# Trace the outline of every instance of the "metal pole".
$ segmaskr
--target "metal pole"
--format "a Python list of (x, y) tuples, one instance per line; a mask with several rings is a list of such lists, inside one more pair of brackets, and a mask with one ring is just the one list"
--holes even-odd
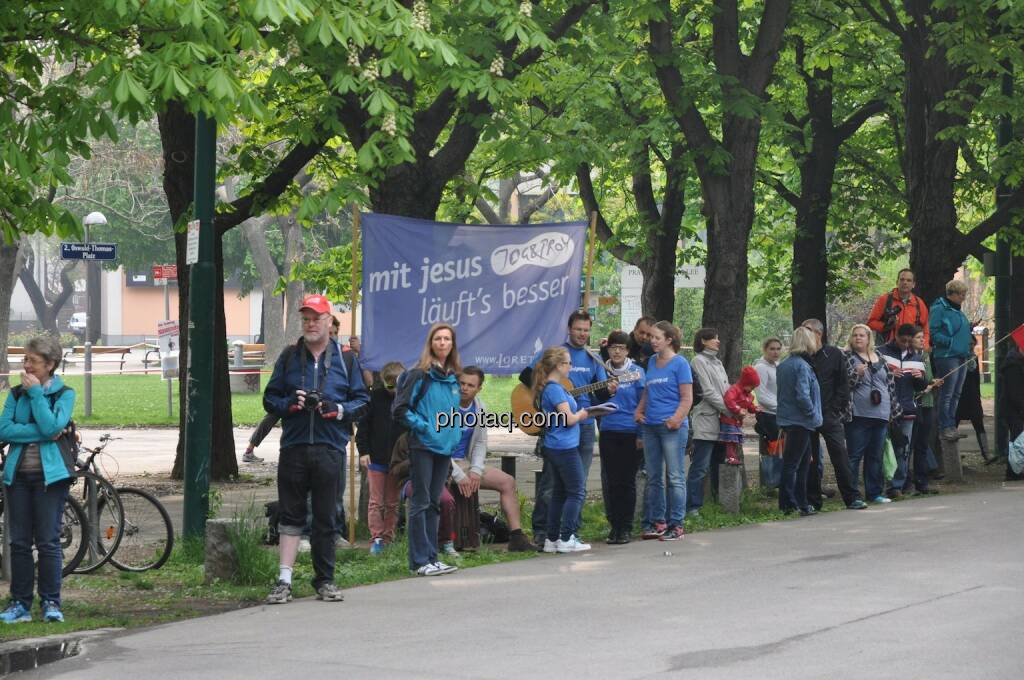
[[(167, 414), (169, 419), (173, 417), (173, 378), (167, 378)], [(164, 305), (165, 313), (164, 318), (170, 320), (169, 284), (169, 279), (164, 278)]]
[(86, 341), (84, 345), (84, 409), (85, 417), (88, 418), (92, 416), (92, 342)]
[[(995, 265), (995, 333), (997, 338), (1003, 337), (1011, 331), (1010, 320), (1012, 289), (1012, 255), (1010, 241), (997, 235)], [(1001, 386), (997, 370), (1002, 367), (1008, 350), (1007, 343), (999, 343), (994, 346), (995, 352), (996, 381), (995, 388), (995, 427), (996, 433), (995, 450), (996, 456), (1007, 456), (1009, 445), (1008, 429), (1005, 420), (1006, 410), (999, 395)], [(1013, 134), (1012, 120), (1009, 114), (1003, 114), (999, 119), (997, 130), (997, 146), (1002, 149), (1012, 142)], [(1002, 94), (1008, 98), (1013, 96), (1013, 77), (1012, 66), (1008, 63), (1003, 63), (1007, 70), (1003, 76), (1001, 86)], [(996, 207), (1003, 205), (1012, 193), (1004, 176), (999, 179), (996, 190)]]
[[(358, 206), (354, 204), (352, 208), (353, 214), (351, 264), (351, 310), (350, 337), (356, 334), (356, 309), (358, 302), (358, 275), (357, 270), (360, 235), (360, 214)], [(357, 453), (354, 438), (349, 443), (349, 484), (348, 541), (354, 544), (358, 517), (356, 509), (356, 501), (355, 480), (357, 472)], [(353, 376), (349, 376), (350, 381)]]
[(213, 355), (215, 268), (213, 257), (215, 235), (213, 217), (216, 164), (216, 122), (201, 111), (196, 117), (196, 128), (194, 188), (195, 216), (200, 222), (198, 261), (189, 267), (190, 285), (189, 295), (190, 316), (187, 329), (189, 346), (186, 385), (186, 397), (183, 532), (186, 537), (204, 537), (209, 505), (209, 475), (212, 439), (213, 384), (214, 380)]
[[(10, 539), (10, 524), (9, 519), (10, 513), (5, 511), (3, 515), (3, 536), (2, 551), (2, 561), (0, 561), (0, 574), (6, 580), (10, 580), (11, 572)], [(6, 484), (0, 484), (0, 497), (3, 501), (5, 508), (9, 507), (6, 498)]]

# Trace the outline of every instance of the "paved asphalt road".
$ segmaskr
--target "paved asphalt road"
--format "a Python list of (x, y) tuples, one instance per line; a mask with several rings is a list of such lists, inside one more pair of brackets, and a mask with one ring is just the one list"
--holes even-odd
[(582, 556), (549, 556), (428, 579), (414, 579), (349, 590), (344, 604), (304, 600), (167, 625), (92, 644), (81, 656), (42, 668), (25, 677), (112, 678), (261, 678), (265, 677), (418, 678), (729, 678), (1014, 679), (1024, 678), (1024, 485), (996, 490), (913, 500), (884, 507), (693, 535), (678, 543), (640, 542), (614, 549), (602, 545)]

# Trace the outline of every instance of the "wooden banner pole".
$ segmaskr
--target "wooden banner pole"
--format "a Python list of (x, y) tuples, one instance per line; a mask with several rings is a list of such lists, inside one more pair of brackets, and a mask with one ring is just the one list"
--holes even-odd
[(596, 246), (596, 241), (597, 211), (592, 211), (590, 218), (589, 232), (587, 244), (587, 257), (585, 277), (585, 291), (583, 301), (583, 310), (589, 310), (592, 291), (591, 286), (593, 266), (594, 251)]
[[(359, 207), (353, 203), (352, 212), (351, 291), (351, 311), (350, 338), (357, 334), (356, 315), (359, 293), (357, 268), (360, 245), (360, 214)], [(350, 543), (354, 544), (356, 537), (356, 530), (358, 519), (356, 487), (355, 482), (358, 470), (358, 458), (354, 435), (349, 443), (349, 488), (348, 539)]]

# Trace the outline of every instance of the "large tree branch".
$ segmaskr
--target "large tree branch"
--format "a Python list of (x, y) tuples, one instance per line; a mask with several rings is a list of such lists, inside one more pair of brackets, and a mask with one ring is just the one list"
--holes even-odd
[(981, 222), (962, 237), (962, 244), (966, 252), (972, 253), (981, 246), (983, 241), (996, 234), (1002, 229), (1009, 226), (1021, 226), (1024, 222), (1021, 212), (1024, 208), (1024, 185), (1020, 185), (1009, 196), (991, 215)]
[(642, 266), (643, 262), (642, 258), (634, 254), (621, 242), (613, 244), (615, 237), (604, 218), (596, 196), (591, 178), (591, 166), (587, 163), (582, 163), (577, 167), (576, 176), (581, 199), (588, 214), (597, 212), (596, 232), (599, 239), (604, 243), (611, 254), (621, 260), (637, 266)]
[(712, 41), (714, 58), (714, 62), (719, 73), (740, 80), (742, 76), (743, 56), (739, 43), (739, 24), (737, 0), (715, 0), (715, 10), (712, 18), (713, 30), (713, 37)]
[(790, 0), (766, 0), (758, 31), (755, 45), (747, 64), (748, 68), (744, 79), (746, 87), (759, 97), (763, 96), (772, 76), (773, 70), (778, 57), (782, 39), (787, 25), (790, 8)]
[(839, 141), (844, 142), (855, 134), (858, 129), (870, 118), (886, 110), (887, 106), (886, 101), (879, 99), (875, 99), (866, 103), (853, 112), (841, 123), (836, 127), (836, 131), (839, 136)]
[(770, 185), (778, 194), (782, 198), (795, 209), (799, 209), (800, 200), (800, 196), (786, 187), (779, 177), (771, 175), (766, 175), (766, 183)]
[(551, 199), (559, 193), (561, 187), (556, 183), (552, 183), (547, 186), (542, 194), (535, 200), (520, 214), (519, 221), (520, 224), (528, 224), (532, 216), (542, 209)]
[(906, 38), (906, 30), (896, 15), (893, 7), (887, 2), (882, 1), (886, 16), (882, 16), (872, 4), (872, 0), (859, 0), (859, 5), (881, 26), (885, 28), (902, 40)]
[(639, 215), (643, 222), (651, 225), (660, 223), (661, 218), (653, 188), (653, 182), (650, 167), (649, 145), (645, 145), (635, 153), (633, 160), (634, 169), (632, 175), (632, 191)]

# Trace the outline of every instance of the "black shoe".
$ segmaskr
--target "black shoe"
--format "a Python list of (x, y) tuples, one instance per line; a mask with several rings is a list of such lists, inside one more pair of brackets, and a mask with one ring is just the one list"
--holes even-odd
[(618, 543), (620, 534), (618, 530), (612, 529), (609, 534), (606, 540), (606, 544), (611, 545), (616, 545), (620, 543)]
[(939, 491), (935, 489), (918, 489), (913, 492), (913, 496), (938, 495)]
[(804, 517), (808, 516), (812, 516), (818, 514), (817, 510), (812, 506), (809, 505), (804, 508), (800, 509), (800, 516)]

